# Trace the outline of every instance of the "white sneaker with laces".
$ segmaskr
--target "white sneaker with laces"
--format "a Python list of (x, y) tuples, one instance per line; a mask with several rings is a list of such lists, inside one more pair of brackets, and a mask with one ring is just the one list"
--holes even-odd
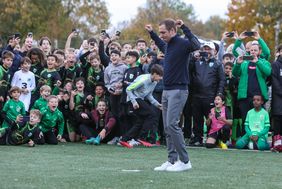
[(189, 162), (185, 164), (185, 163), (179, 160), (180, 161), (174, 162), (176, 163), (171, 166), (167, 167), (166, 171), (173, 172), (179, 172), (191, 169), (192, 168), (191, 161), (189, 161)]
[(167, 161), (160, 166), (154, 168), (154, 171), (166, 171), (168, 167), (170, 167), (174, 165), (168, 161)]

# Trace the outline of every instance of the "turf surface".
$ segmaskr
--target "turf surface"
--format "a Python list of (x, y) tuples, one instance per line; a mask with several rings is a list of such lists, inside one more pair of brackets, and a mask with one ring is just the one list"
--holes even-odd
[(186, 172), (177, 173), (159, 172), (154, 172), (153, 167), (157, 166), (164, 162), (167, 156), (165, 147), (147, 148), (138, 147), (131, 149), (126, 149), (121, 147), (105, 145), (93, 146), (77, 143), (68, 143), (55, 146), (45, 145), (31, 148), (24, 146), (0, 146), (0, 189), (13, 188), (29, 189), (34, 188), (39, 189), (43, 188), (74, 189), (86, 188), (112, 189), (121, 188), (119, 189), (135, 188), (150, 189), (161, 188), (182, 189), (191, 188), (195, 189), (214, 188), (230, 189), (247, 188), (264, 188), (268, 189), (273, 188), (282, 188), (281, 167), (282, 169), (282, 158), (281, 154), (266, 152), (257, 152), (233, 150), (224, 151), (217, 149), (208, 150), (203, 148), (188, 148), (193, 168)]

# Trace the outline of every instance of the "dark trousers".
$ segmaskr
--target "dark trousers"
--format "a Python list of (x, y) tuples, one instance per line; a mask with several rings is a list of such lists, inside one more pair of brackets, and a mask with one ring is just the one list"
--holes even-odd
[(273, 115), (272, 120), (272, 124), (274, 133), (274, 137), (276, 135), (282, 135), (282, 115)]
[(211, 108), (215, 107), (214, 106), (213, 101), (214, 103), (214, 99), (208, 98), (198, 98), (194, 97), (192, 101), (192, 106), (193, 112), (192, 112), (194, 124), (193, 126), (193, 130), (194, 136), (197, 141), (202, 142), (203, 134), (204, 116), (207, 118), (210, 112)]
[(121, 102), (120, 103), (121, 99), (121, 95), (114, 95), (110, 94), (110, 110), (112, 114), (113, 114), (116, 119), (116, 124), (115, 129), (116, 130), (112, 131), (115, 136), (121, 136), (120, 122), (119, 119), (120, 110)]
[(192, 111), (193, 113), (192, 108), (192, 98), (189, 93), (189, 95), (188, 98), (184, 107), (183, 113), (184, 117), (184, 129), (183, 127), (184, 138), (191, 138), (192, 132)]
[[(156, 122), (157, 126), (155, 128), (156, 130), (151, 134), (156, 134), (157, 132), (160, 138), (160, 140), (166, 141), (165, 140), (165, 135), (162, 116), (162, 111), (158, 108), (154, 106), (152, 106), (153, 111), (155, 112), (156, 118)], [(153, 92), (153, 96), (160, 104), (161, 102), (162, 96), (162, 92)]]
[(122, 137), (122, 141), (127, 141), (133, 138), (137, 138), (136, 137), (142, 140), (146, 140), (148, 132), (154, 129), (152, 128), (156, 126), (156, 117), (155, 113), (152, 108), (150, 104), (141, 99), (136, 99), (137, 103), (139, 104), (139, 108), (138, 109), (134, 109), (134, 114), (136, 115), (137, 119), (135, 123), (131, 129), (124, 135)]
[[(101, 132), (102, 128), (95, 128), (95, 126), (93, 125), (81, 124), (79, 127), (81, 134), (88, 139), (92, 137), (97, 137), (100, 132)], [(107, 142), (109, 141), (114, 137), (111, 131), (109, 131), (108, 133), (107, 131), (105, 138), (101, 141), (103, 142)]]
[(245, 126), (244, 128), (245, 121), (248, 111), (252, 109), (253, 107), (253, 98), (251, 97), (247, 97), (249, 98), (239, 100), (239, 107), (242, 120), (243, 127), (242, 128), (241, 133), (240, 131), (240, 136), (246, 135), (245, 134)]
[(37, 144), (46, 144), (44, 143), (56, 145), (58, 144), (57, 135), (55, 129), (52, 129), (48, 131), (44, 133), (43, 132), (44, 137), (42, 137), (35, 142)]
[(218, 142), (218, 140), (222, 140), (225, 144), (229, 139), (230, 135), (230, 126), (226, 125), (225, 125), (218, 131), (210, 134), (209, 137), (216, 139)]

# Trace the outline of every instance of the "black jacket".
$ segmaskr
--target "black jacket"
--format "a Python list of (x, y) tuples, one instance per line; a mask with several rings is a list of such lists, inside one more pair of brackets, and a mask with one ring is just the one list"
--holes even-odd
[(277, 60), (272, 64), (272, 101), (271, 105), (272, 105), (271, 109), (272, 111), (272, 115), (282, 115), (282, 105), (281, 107), (282, 101), (282, 56), (279, 56)]
[(209, 98), (213, 99), (218, 93), (224, 94), (224, 87), (226, 78), (225, 77), (222, 66), (220, 63), (218, 63), (216, 59), (210, 59), (207, 61), (199, 60), (195, 61), (195, 60), (190, 61), (189, 69), (191, 74), (191, 85), (193, 93), (193, 97), (202, 98)]

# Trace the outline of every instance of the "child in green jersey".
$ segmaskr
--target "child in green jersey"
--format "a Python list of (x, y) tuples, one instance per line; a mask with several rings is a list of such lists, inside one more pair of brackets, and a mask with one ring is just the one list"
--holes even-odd
[(20, 88), (15, 86), (10, 89), (9, 93), (11, 97), (11, 99), (6, 102), (3, 108), (1, 113), (4, 120), (2, 124), (2, 128), (7, 128), (11, 125), (14, 125), (22, 121), (22, 116), (26, 115), (24, 103), (19, 100), (20, 94), (21, 94), (21, 90)]
[(245, 122), (245, 128), (246, 134), (242, 137), (236, 142), (236, 148), (240, 149), (244, 148), (248, 145), (249, 149), (268, 150), (269, 146), (267, 141), (267, 137), (270, 126), (269, 116), (267, 111), (262, 107), (263, 103), (264, 103), (263, 98), (261, 95), (254, 95), (253, 100), (253, 102), (254, 108), (248, 111), (247, 116)]
[(58, 141), (61, 141), (63, 132), (64, 130), (64, 118), (62, 112), (57, 108), (58, 106), (58, 97), (54, 95), (50, 95), (48, 99), (48, 105), (47, 107), (43, 107), (40, 111), (42, 114), (42, 118), (40, 124), (39, 122), (39, 126), (44, 136), (39, 142), (39, 144), (45, 144), (43, 143), (52, 144), (58, 144)]

